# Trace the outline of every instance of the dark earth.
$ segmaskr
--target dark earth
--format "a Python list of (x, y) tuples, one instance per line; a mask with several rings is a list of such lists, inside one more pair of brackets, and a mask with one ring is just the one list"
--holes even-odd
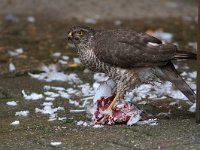
[[(35, 108), (40, 106), (44, 100), (33, 101), (29, 102), (25, 101), (21, 93), (23, 89), (33, 92), (42, 93), (44, 85), (48, 85), (61, 86), (67, 88), (71, 86), (63, 82), (46, 82), (30, 78), (28, 72), (36, 73), (41, 71), (38, 69), (41, 64), (47, 64), (58, 63), (57, 59), (50, 57), (53, 52), (60, 52), (64, 55), (70, 56), (70, 60), (77, 56), (73, 49), (69, 47), (66, 39), (69, 28), (75, 25), (88, 25), (97, 28), (111, 29), (116, 28), (124, 28), (142, 32), (151, 32), (159, 30), (174, 34), (173, 42), (178, 43), (180, 49), (188, 51), (197, 52), (187, 44), (189, 42), (197, 41), (197, 22), (195, 14), (196, 13), (197, 1), (193, 0), (189, 3), (185, 0), (177, 0), (178, 5), (180, 3), (182, 14), (187, 15), (190, 11), (191, 20), (188, 21), (184, 20), (179, 11), (174, 10), (175, 13), (171, 16), (166, 15), (169, 8), (162, 8), (158, 3), (157, 10), (163, 10), (163, 14), (158, 14), (152, 17), (151, 14), (145, 16), (145, 13), (140, 13), (144, 15), (140, 15), (124, 17), (127, 14), (123, 14), (119, 17), (122, 23), (121, 25), (114, 25), (116, 16), (111, 14), (110, 18), (100, 18), (96, 24), (87, 24), (82, 21), (84, 14), (77, 16), (79, 17), (60, 15), (60, 19), (54, 19), (50, 13), (51, 17), (47, 17), (39, 12), (34, 15), (30, 10), (26, 15), (19, 12), (26, 8), (21, 5), (22, 9), (16, 9), (20, 6), (15, 4), (12, 0), (10, 4), (6, 4), (4, 0), (0, 1), (5, 5), (11, 5), (6, 9), (1, 11), (0, 24), (0, 120), (0, 149), (4, 150), (43, 149), (50, 149), (54, 150), (59, 149), (117, 149), (121, 150), (132, 149), (140, 149), (149, 150), (153, 149), (176, 150), (193, 150), (200, 149), (200, 125), (195, 122), (195, 114), (188, 111), (189, 107), (185, 101), (180, 101), (181, 109), (176, 106), (167, 105), (174, 100), (170, 98), (158, 101), (151, 101), (146, 105), (141, 105), (140, 107), (156, 116), (158, 113), (171, 111), (171, 115), (167, 117), (159, 117), (157, 126), (143, 125), (129, 126), (122, 124), (95, 129), (92, 127), (84, 127), (75, 125), (77, 120), (87, 120), (86, 113), (70, 113), (69, 109), (76, 109), (76, 107), (69, 104), (67, 100), (61, 98), (58, 100), (54, 101), (54, 106), (61, 106), (65, 107), (65, 111), (58, 112), (59, 115), (68, 117), (66, 121), (55, 121), (49, 122), (47, 116), (35, 113)], [(92, 83), (92, 72), (87, 75), (83, 74), (84, 67), (82, 65), (74, 66), (71, 61), (71, 65), (61, 65), (59, 69), (67, 73), (72, 72), (77, 73), (82, 79)], [(5, 17), (11, 7), (19, 20), (18, 22), (6, 21)], [(8, 53), (9, 50), (13, 50), (21, 47), (24, 49), (24, 53), (16, 57), (11, 57)], [(185, 64), (189, 65), (191, 71), (196, 69), (195, 61), (189, 61), (187, 62), (178, 62), (177, 65), (181, 66)], [(28, 117), (16, 117), (15, 112), (28, 109), (30, 113)], [(14, 107), (7, 106), (5, 102), (13, 100), (17, 101), (18, 105)], [(9, 71), (8, 66), (11, 61), (17, 66), (14, 72)], [(33, 14), (36, 19), (34, 23), (27, 22), (26, 17)], [(11, 126), (10, 123), (18, 118), (20, 121), (20, 126)], [(50, 145), (50, 141), (59, 141), (63, 143), (56, 147)], [(136, 6), (143, 6), (142, 2), (136, 1)], [(153, 7), (156, 2), (153, 2), (149, 7)], [(80, 7), (85, 5), (78, 1)], [(179, 72), (185, 71), (180, 68)], [(53, 4), (48, 4), (49, 7)]]

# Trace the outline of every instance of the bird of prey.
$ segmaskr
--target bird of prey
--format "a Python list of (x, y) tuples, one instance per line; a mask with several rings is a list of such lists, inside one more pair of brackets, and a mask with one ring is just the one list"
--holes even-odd
[(192, 102), (194, 102), (196, 98), (196, 95), (186, 82), (184, 81), (176, 70), (174, 66), (171, 61), (174, 60), (192, 59), (196, 59), (196, 54), (191, 53), (178, 50), (176, 46), (172, 44), (163, 42), (160, 40), (150, 35), (144, 33), (140, 33), (123, 29), (109, 30), (101, 30), (95, 29), (88, 27), (84, 27), (78, 26), (72, 28), (68, 34), (68, 40), (72, 42), (75, 46), (78, 51), (78, 54), (82, 63), (88, 68), (93, 71), (98, 72), (102, 72), (106, 74), (116, 82), (116, 93), (115, 97), (113, 101), (109, 107), (110, 110), (116, 101), (117, 100), (122, 98), (123, 100), (126, 91), (139, 85), (143, 83), (149, 83), (156, 80), (166, 80), (171, 82)]

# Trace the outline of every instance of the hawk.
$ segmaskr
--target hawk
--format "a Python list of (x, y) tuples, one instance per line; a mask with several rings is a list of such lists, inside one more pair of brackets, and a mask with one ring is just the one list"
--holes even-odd
[(191, 53), (178, 50), (176, 46), (172, 44), (163, 42), (160, 40), (150, 35), (144, 33), (140, 33), (123, 29), (109, 30), (101, 30), (95, 29), (88, 27), (84, 27), (78, 26), (72, 28), (68, 34), (68, 40), (73, 43), (78, 51), (78, 54), (82, 63), (88, 68), (93, 71), (98, 72), (102, 72), (106, 74), (116, 82), (116, 93), (115, 97), (113, 101), (109, 107), (110, 110), (116, 101), (117, 100), (122, 98), (123, 100), (126, 91), (130, 89), (143, 83), (149, 83), (156, 80), (167, 80), (171, 82), (192, 102), (194, 102), (196, 98), (196, 95), (186, 82), (184, 81), (176, 70), (174, 66), (171, 61), (174, 60), (192, 59), (196, 59), (196, 54)]

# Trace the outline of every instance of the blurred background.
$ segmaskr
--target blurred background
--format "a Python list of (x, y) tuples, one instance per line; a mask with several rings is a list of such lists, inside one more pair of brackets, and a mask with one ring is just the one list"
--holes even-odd
[(77, 0), (76, 1), (70, 0), (61, 0), (57, 1), (53, 0), (25, 0), (27, 1), (21, 0), (1, 0), (0, 13), (3, 15), (23, 15), (21, 16), (31, 15), (43, 17), (47, 19), (58, 20), (75, 19), (82, 20), (82, 21), (89, 18), (106, 20), (119, 18), (120, 19), (127, 19), (146, 18), (169, 17), (193, 16), (197, 16), (197, 0), (150, 0), (152, 1), (144, 0), (112, 0), (106, 1), (108, 0), (103, 0), (99, 1), (95, 0), (83, 0), (85, 1)]

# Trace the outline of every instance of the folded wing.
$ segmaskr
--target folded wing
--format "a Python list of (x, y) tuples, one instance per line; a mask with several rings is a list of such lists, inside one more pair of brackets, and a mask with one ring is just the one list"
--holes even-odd
[(94, 39), (95, 42), (93, 43), (94, 51), (95, 54), (100, 61), (107, 63), (114, 66), (125, 68), (137, 67), (152, 66), (159, 66), (166, 65), (170, 60), (174, 58), (175, 54), (176, 54), (177, 48), (175, 45), (171, 44), (164, 44), (158, 39), (154, 37), (144, 33), (131, 32), (126, 30), (110, 30), (110, 31), (103, 32), (105, 31), (98, 32), (95, 34)]

